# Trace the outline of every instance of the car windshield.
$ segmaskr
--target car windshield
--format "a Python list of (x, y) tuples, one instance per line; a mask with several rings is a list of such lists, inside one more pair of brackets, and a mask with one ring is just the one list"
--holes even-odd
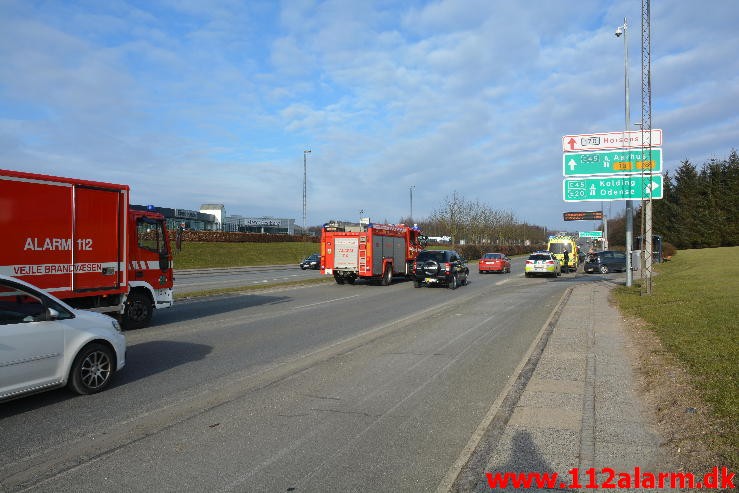
[(433, 260), (439, 262), (445, 262), (445, 252), (441, 251), (422, 251), (418, 256), (418, 261), (424, 261)]
[(488, 253), (484, 255), (484, 259), (498, 259), (502, 258), (502, 255), (497, 253)]
[(546, 261), (547, 260), (551, 260), (551, 258), (549, 255), (543, 254), (532, 254), (531, 256), (530, 254), (529, 260), (542, 260)]
[(565, 243), (550, 243), (549, 247), (549, 251), (553, 252), (551, 253), (559, 254), (564, 252), (568, 245)]

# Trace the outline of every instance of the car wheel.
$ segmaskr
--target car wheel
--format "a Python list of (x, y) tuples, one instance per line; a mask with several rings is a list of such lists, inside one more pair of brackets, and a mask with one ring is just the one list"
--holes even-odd
[(306, 267), (303, 265), (300, 266), (301, 270), (306, 270)]
[(458, 279), (456, 274), (453, 274), (448, 283), (448, 288), (452, 290), (456, 289), (458, 286)]
[(71, 390), (79, 394), (85, 395), (96, 393), (104, 389), (109, 383), (115, 370), (115, 359), (111, 350), (102, 344), (93, 343), (84, 347), (76, 357), (72, 366), (68, 385)]
[(609, 271), (609, 269), (607, 265), (601, 265), (599, 269), (602, 274), (607, 274)]
[(124, 312), (121, 320), (124, 329), (137, 329), (142, 328), (148, 325), (152, 317), (153, 311), (153, 306), (149, 297), (142, 293), (134, 291), (129, 293), (125, 303)]

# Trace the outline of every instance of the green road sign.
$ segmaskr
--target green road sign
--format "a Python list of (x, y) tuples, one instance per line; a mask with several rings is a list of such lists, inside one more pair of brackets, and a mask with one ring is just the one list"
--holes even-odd
[(660, 173), (662, 169), (662, 148), (653, 148), (651, 150), (633, 149), (617, 151), (576, 152), (563, 154), (563, 176), (610, 175), (620, 174), (625, 175), (641, 174), (642, 172), (653, 173)]
[(579, 238), (602, 238), (603, 236), (603, 232), (601, 231), (588, 231), (586, 232), (579, 232)]
[(657, 199), (662, 199), (663, 182), (662, 175), (637, 175), (630, 176), (614, 176), (579, 178), (564, 178), (563, 183), (563, 199), (567, 202), (592, 201), (639, 200), (648, 198)]

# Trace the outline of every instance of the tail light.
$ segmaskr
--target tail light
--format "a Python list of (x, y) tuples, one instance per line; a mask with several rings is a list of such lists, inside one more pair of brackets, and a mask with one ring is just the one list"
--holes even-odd
[(451, 263), (446, 263), (444, 265), (446, 273), (451, 272)]
[(532, 260), (526, 260), (526, 262), (524, 263), (528, 264), (532, 264), (536, 263)]
[(555, 263), (554, 261), (550, 260), (546, 261), (546, 264), (549, 265), (554, 265)]

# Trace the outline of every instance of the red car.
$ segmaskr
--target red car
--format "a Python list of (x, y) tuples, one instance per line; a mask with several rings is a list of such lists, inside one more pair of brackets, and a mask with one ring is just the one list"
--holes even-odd
[(485, 253), (479, 262), (479, 273), (481, 274), (491, 272), (510, 273), (510, 266), (511, 268), (510, 259), (505, 254), (499, 253)]

